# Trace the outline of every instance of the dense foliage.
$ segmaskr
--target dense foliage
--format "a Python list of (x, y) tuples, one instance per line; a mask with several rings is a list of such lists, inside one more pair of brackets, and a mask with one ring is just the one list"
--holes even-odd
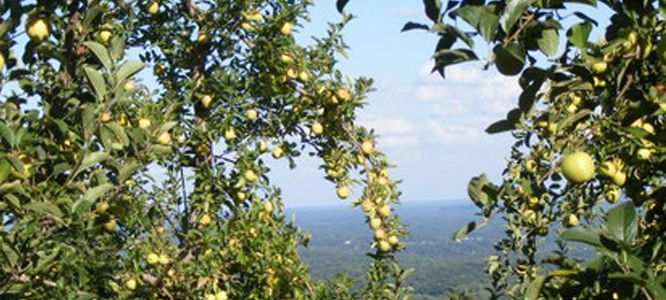
[[(482, 224), (472, 222), (455, 234), (454, 238), (460, 238), (492, 218), (501, 218), (505, 223), (507, 235), (496, 244), (497, 255), (490, 256), (487, 261), (488, 271), (493, 279), (492, 298), (531, 299), (666, 299), (666, 247), (664, 243), (666, 215), (665, 197), (666, 125), (666, 35), (666, 5), (665, 1), (571, 0), (468, 0), (456, 1), (424, 0), (426, 15), (433, 24), (407, 23), (403, 30), (426, 30), (438, 36), (434, 70), (445, 76), (446, 66), (482, 59), (506, 76), (517, 76), (522, 89), (517, 108), (509, 112), (506, 119), (492, 124), (486, 131), (492, 133), (511, 131), (515, 139), (501, 184), (492, 184), (484, 174), (471, 180), (469, 187), (470, 197), (481, 210)], [(564, 242), (559, 251), (545, 254), (541, 246), (544, 237), (557, 235), (561, 240), (584, 243), (597, 249), (597, 256), (589, 260), (575, 259), (567, 253)], [(602, 29), (596, 21), (608, 11), (611, 24)], [(595, 29), (603, 32), (600, 38), (590, 36)], [(339, 0), (338, 5), (341, 10), (347, 1)]]
[[(355, 116), (372, 84), (368, 79), (349, 80), (335, 67), (337, 57), (346, 48), (339, 33), (350, 18), (329, 26), (328, 34), (308, 46), (296, 44), (292, 31), (306, 24), (309, 0), (230, 1), (226, 0), (121, 0), (11, 1), (0, 2), (0, 68), (3, 72), (0, 121), (0, 299), (404, 299), (404, 275), (393, 254), (404, 247), (400, 240), (405, 232), (391, 208), (398, 200), (397, 184), (386, 175), (390, 164), (375, 146), (373, 133), (355, 124)], [(296, 250), (307, 239), (283, 213), (279, 188), (271, 184), (267, 159), (288, 160), (292, 168), (304, 152), (321, 158), (324, 177), (334, 183), (337, 195), (343, 199), (358, 195), (354, 203), (362, 209), (373, 234), (364, 288), (351, 290), (346, 281), (333, 281), (328, 285), (314, 282)]]

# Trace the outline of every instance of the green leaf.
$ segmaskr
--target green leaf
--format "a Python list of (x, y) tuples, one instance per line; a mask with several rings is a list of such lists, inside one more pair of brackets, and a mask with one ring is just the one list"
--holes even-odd
[(546, 29), (541, 31), (541, 37), (537, 41), (539, 48), (546, 56), (550, 57), (554, 56), (557, 52), (558, 48), (559, 37), (557, 29)]
[(129, 138), (126, 133), (124, 128), (119, 124), (115, 122), (110, 122), (105, 124), (105, 128), (106, 127), (112, 131), (118, 140), (119, 141), (125, 146), (129, 145), (130, 141)]
[(17, 252), (13, 249), (11, 248), (9, 244), (5, 243), (2, 243), (2, 249), (5, 257), (10, 266), (15, 267), (16, 267), (18, 262), (19, 256)]
[(529, 285), (525, 293), (525, 299), (528, 300), (537, 300), (539, 297), (541, 290), (542, 287), (546, 279), (546, 275), (541, 275), (537, 277), (529, 284)]
[(111, 71), (113, 67), (113, 64), (108, 51), (105, 46), (99, 43), (92, 41), (87, 41), (83, 43), (83, 44), (91, 50), (102, 64), (107, 71)]
[(477, 228), (477, 226), (476, 222), (470, 222), (467, 224), (462, 228), (458, 230), (452, 234), (452, 240), (456, 241), (460, 241), (461, 240), (465, 237), (471, 232)]
[(499, 23), (499, 16), (495, 14), (493, 6), (475, 6), (469, 5), (458, 8), (451, 13), (460, 17), (471, 26), (476, 29), (487, 42), (491, 41), (494, 39)]
[(31, 202), (24, 205), (24, 208), (35, 212), (52, 216), (59, 220), (62, 218), (63, 214), (61, 210), (53, 203), (37, 202)]
[(109, 159), (112, 157), (107, 153), (103, 152), (92, 152), (94, 153), (90, 153), (86, 154), (81, 163), (79, 167), (73, 176), (74, 177), (89, 167), (93, 165)]
[(599, 234), (588, 229), (580, 228), (572, 228), (566, 230), (559, 235), (559, 239), (566, 241), (580, 242), (586, 244), (596, 247), (602, 247), (601, 238)]
[(92, 105), (85, 105), (82, 109), (82, 120), (83, 124), (84, 134), (86, 137), (90, 137), (92, 135), (92, 131), (95, 127), (94, 128), (93, 124), (95, 120), (95, 115), (94, 106)]
[(349, 0), (337, 0), (336, 5), (336, 9), (337, 7), (338, 12), (342, 13), (344, 9), (344, 7), (348, 4)]
[(129, 78), (141, 70), (145, 65), (142, 61), (128, 61), (120, 66), (119, 70), (115, 74), (116, 82), (119, 84), (123, 83)]
[(635, 208), (632, 202), (624, 202), (609, 210), (606, 217), (605, 227), (612, 236), (618, 240), (624, 242), (629, 246), (636, 236), (638, 229), (638, 220)]
[(511, 33), (512, 28), (520, 18), (522, 14), (526, 11), (530, 4), (531, 4), (532, 0), (510, 0), (504, 11), (501, 18), (501, 25), (503, 30), (507, 33)]
[(106, 183), (101, 185), (97, 186), (86, 191), (82, 197), (74, 203), (72, 207), (72, 211), (76, 214), (81, 214), (89, 210), (97, 199), (105, 193), (112, 189), (113, 185), (110, 183)]
[(118, 181), (123, 182), (131, 177), (136, 171), (142, 167), (142, 165), (135, 160), (129, 160), (125, 162), (124, 162), (118, 173)]
[(425, 12), (428, 18), (434, 22), (435, 23), (439, 23), (440, 21), (441, 7), (441, 0), (423, 0), (423, 2), (425, 6)]
[(588, 22), (579, 23), (574, 25), (568, 30), (567, 35), (568, 41), (575, 46), (581, 50), (586, 50), (589, 36), (592, 29), (592, 24)]
[(83, 69), (92, 89), (96, 96), (99, 101), (102, 101), (107, 92), (106, 84), (104, 79), (101, 73), (95, 69), (89, 66), (84, 66)]
[(407, 31), (409, 30), (418, 29), (429, 30), (429, 26), (423, 24), (411, 22), (409, 22), (405, 24), (401, 30), (401, 32)]
[(490, 134), (494, 134), (513, 130), (516, 128), (514, 122), (511, 122), (507, 120), (501, 120), (491, 124), (487, 129), (486, 127), (485, 131)]
[(4, 122), (0, 122), (0, 134), (12, 149), (15, 145), (15, 136), (13, 130), (7, 126)]
[(477, 60), (478, 58), (474, 52), (470, 50), (464, 49), (457, 49), (453, 50), (447, 49), (437, 51), (434, 55), (435, 60), (436, 64), (432, 71), (438, 70), (442, 70), (446, 67), (452, 65), (468, 61)]
[(485, 174), (481, 174), (480, 176), (474, 177), (471, 179), (468, 185), (468, 194), (471, 200), (480, 208), (485, 208), (491, 204), (491, 195), (487, 191), (486, 187), (491, 185), (489, 179)]
[(8, 177), (11, 172), (11, 169), (12, 167), (10, 163), (7, 159), (3, 158), (0, 158), (0, 184), (2, 184)]
[(524, 48), (521, 44), (517, 43), (513, 43), (506, 45), (500, 44), (496, 45), (493, 49), (493, 53), (495, 56), (495, 62), (497, 69), (501, 74), (509, 76), (517, 75), (521, 72), (525, 65), (525, 58), (526, 52)]
[(565, 0), (562, 2), (569, 3), (577, 3), (589, 5), (596, 7), (597, 7), (597, 0)]

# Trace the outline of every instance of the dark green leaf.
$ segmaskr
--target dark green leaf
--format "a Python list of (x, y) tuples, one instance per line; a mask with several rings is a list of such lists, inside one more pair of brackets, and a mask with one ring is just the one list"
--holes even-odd
[(413, 22), (409, 22), (405, 24), (401, 30), (401, 32), (407, 31), (409, 30), (418, 29), (429, 30), (429, 26), (422, 24)]
[(504, 75), (511, 76), (519, 74), (522, 70), (525, 65), (525, 58), (526, 52), (523, 46), (517, 43), (512, 43), (507, 45), (499, 44), (493, 48), (493, 53), (495, 56), (495, 63), (499, 72)]
[(546, 29), (541, 32), (541, 37), (537, 41), (539, 48), (546, 56), (550, 57), (554, 56), (557, 52), (558, 48), (559, 37), (557, 29)]
[(503, 30), (507, 33), (511, 33), (511, 30), (516, 23), (520, 18), (522, 14), (526, 11), (530, 4), (532, 0), (512, 0), (507, 2), (509, 3), (504, 10), (503, 14), (501, 18), (502, 20), (501, 25)]
[(588, 229), (580, 228), (572, 228), (566, 230), (559, 235), (559, 239), (566, 241), (580, 242), (596, 247), (602, 247), (601, 238), (599, 234)]
[(489, 205), (491, 200), (489, 195), (484, 189), (486, 185), (490, 184), (489, 180), (485, 174), (480, 175), (471, 179), (468, 185), (468, 194), (470, 198), (475, 204), (478, 208), (483, 208)]
[(24, 205), (24, 208), (33, 211), (43, 214), (51, 215), (51, 216), (55, 217), (59, 220), (61, 219), (63, 215), (61, 211), (56, 205), (52, 203), (38, 202), (31, 202), (29, 203)]
[(108, 50), (102, 44), (92, 41), (87, 41), (83, 43), (83, 44), (91, 50), (102, 64), (107, 71), (111, 71), (113, 66)]
[(120, 66), (118, 70), (115, 75), (115, 77), (117, 84), (123, 83), (129, 78), (133, 75), (140, 71), (145, 65), (142, 61), (128, 61)]
[(441, 0), (423, 0), (425, 7), (425, 12), (429, 19), (433, 21), (435, 23), (439, 23), (440, 21), (441, 7)]
[(582, 50), (586, 50), (588, 41), (589, 35), (592, 29), (592, 25), (588, 22), (584, 22), (577, 24), (573, 25), (568, 31), (567, 36), (569, 42), (578, 48)]
[(499, 16), (495, 14), (494, 9), (490, 6), (463, 6), (453, 11), (452, 13), (460, 17), (471, 26), (476, 29), (487, 42), (491, 41), (494, 39), (499, 23)]
[(618, 240), (630, 245), (637, 233), (638, 227), (638, 221), (634, 206), (632, 202), (624, 202), (609, 210), (606, 216), (605, 227), (612, 236)]
[(84, 66), (83, 69), (92, 89), (96, 96), (99, 101), (102, 101), (107, 92), (106, 83), (101, 73), (97, 70), (89, 66)]
[(80, 214), (89, 210), (97, 199), (105, 193), (112, 189), (113, 187), (112, 183), (105, 183), (90, 189), (86, 191), (82, 197), (73, 204), (72, 208), (72, 212), (77, 213), (75, 214)]
[(530, 283), (525, 293), (525, 299), (528, 300), (536, 300), (538, 299), (541, 292), (541, 289), (546, 279), (546, 275), (541, 275), (536, 278), (531, 282)]
[(337, 0), (336, 5), (338, 12), (342, 13), (345, 7), (349, 1), (350, 0)]
[(490, 125), (485, 131), (490, 134), (500, 133), (503, 132), (510, 131), (515, 129), (515, 123), (507, 120), (500, 120)]
[(89, 167), (93, 165), (109, 159), (112, 157), (107, 153), (103, 152), (92, 152), (94, 153), (90, 153), (86, 154), (81, 163), (75, 174), (72, 176), (74, 177)]
[(131, 177), (136, 171), (142, 167), (143, 166), (136, 161), (134, 160), (129, 160), (125, 162), (124, 162), (118, 173), (118, 181), (123, 182)]
[(462, 228), (458, 230), (452, 234), (452, 240), (456, 241), (460, 241), (461, 240), (465, 237), (471, 232), (476, 229), (477, 225), (475, 222), (470, 222)]
[(4, 122), (0, 122), (0, 134), (10, 147), (13, 148), (15, 145), (15, 136), (13, 130), (7, 126)]

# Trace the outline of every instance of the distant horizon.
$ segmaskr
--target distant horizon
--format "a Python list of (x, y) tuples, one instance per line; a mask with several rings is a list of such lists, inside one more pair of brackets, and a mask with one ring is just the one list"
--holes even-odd
[[(400, 206), (423, 205), (436, 205), (445, 207), (460, 206), (465, 206), (474, 207), (474, 204), (468, 199), (429, 199), (407, 200), (403, 199), (399, 205)], [(295, 209), (310, 208), (329, 208), (333, 207), (338, 208), (350, 208), (351, 204), (351, 201), (345, 200), (340, 200), (338, 203), (320, 202), (304, 204), (304, 202), (296, 202), (288, 203), (285, 207), (289, 210)], [(298, 203), (295, 206), (294, 203)]]

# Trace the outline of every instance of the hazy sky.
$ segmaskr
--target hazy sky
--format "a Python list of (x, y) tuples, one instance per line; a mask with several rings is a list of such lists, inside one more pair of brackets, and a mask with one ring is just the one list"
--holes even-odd
[[(494, 71), (482, 71), (482, 63), (472, 63), (448, 69), (446, 81), (429, 72), (433, 63), (430, 59), (438, 37), (423, 31), (399, 32), (407, 21), (428, 22), (424, 15), (422, 1), (387, 0), (379, 1), (352, 0), (345, 10), (357, 16), (344, 31), (345, 40), (350, 47), (348, 60), (341, 62), (340, 66), (344, 73), (352, 77), (364, 76), (374, 78), (377, 91), (369, 95), (368, 105), (360, 114), (360, 123), (376, 129), (381, 136), (377, 145), (397, 167), (390, 172), (391, 177), (401, 179), (402, 201), (451, 201), (467, 199), (467, 183), (470, 178), (486, 171), (491, 178), (499, 178), (512, 142), (510, 134), (488, 135), (483, 131), (487, 126), (503, 117), (516, 103), (520, 89), (515, 78), (502, 77)], [(297, 170), (286, 170), (286, 161), (278, 162), (276, 183), (283, 187), (283, 194), (287, 206), (325, 205), (344, 202), (335, 198), (334, 185), (321, 179), (323, 174), (316, 161), (302, 160)], [(300, 29), (301, 38), (323, 33), (326, 20), (336, 20), (340, 17), (335, 10), (334, 1), (319, 1), (312, 13), (312, 23)]]

